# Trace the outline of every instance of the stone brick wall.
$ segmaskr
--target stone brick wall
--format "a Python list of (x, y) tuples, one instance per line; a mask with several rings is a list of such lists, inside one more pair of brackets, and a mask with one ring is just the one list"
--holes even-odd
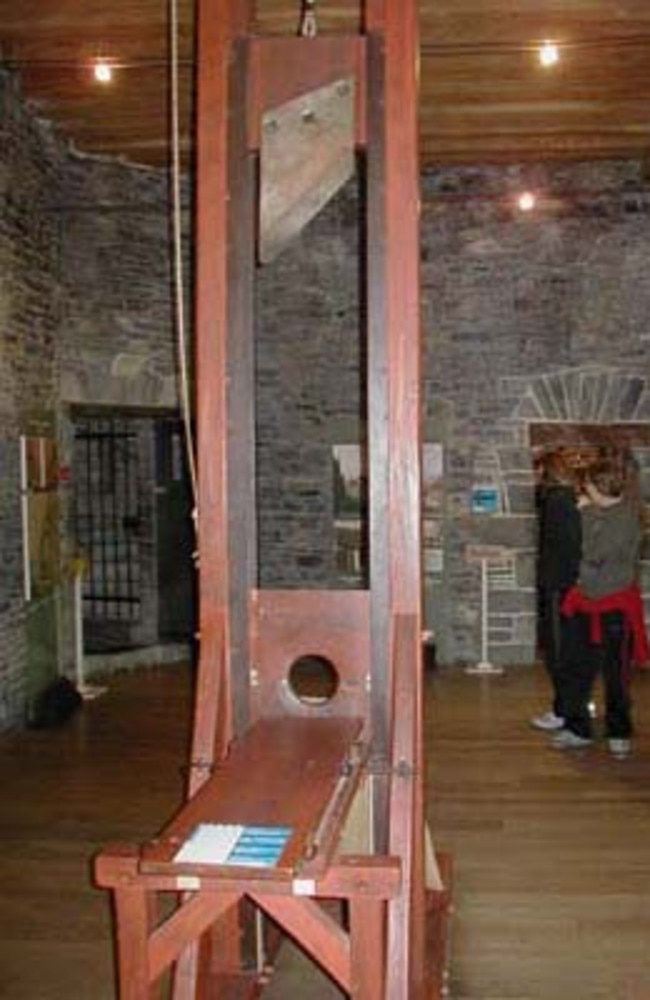
[[(470, 664), (480, 656), (480, 563), (466, 557), (474, 546), (501, 547), (505, 560), (489, 568), (489, 656), (498, 663), (528, 663), (535, 658), (536, 620), (534, 578), (536, 535), (529, 428), (532, 421), (649, 421), (648, 344), (650, 337), (650, 283), (642, 273), (649, 240), (650, 193), (637, 162), (451, 170), (423, 177), (422, 252), (422, 298), (425, 366), (426, 440), (443, 444), (444, 468), (441, 509), (442, 552), (425, 579), (426, 619), (436, 632), (439, 660)], [(335, 583), (331, 446), (361, 440), (363, 395), (358, 374), (362, 353), (356, 331), (357, 274), (355, 190), (349, 187), (269, 270), (260, 273), (259, 419), (262, 571), (264, 582), (306, 586)], [(500, 504), (496, 514), (474, 514), (472, 500), (475, 486), (495, 486)], [(537, 212), (523, 216), (516, 207), (514, 196), (525, 187), (541, 192)], [(649, 456), (640, 452), (645, 494), (650, 497)]]
[[(60, 189), (57, 210), (63, 232), (61, 245), (62, 315), (59, 334), (60, 366), (59, 398), (62, 424), (70, 422), (78, 410), (130, 415), (130, 426), (138, 438), (138, 477), (129, 485), (132, 493), (136, 491), (139, 525), (137, 530), (139, 619), (130, 626), (128, 641), (134, 646), (155, 645), (158, 637), (158, 569), (153, 417), (178, 409), (179, 326), (176, 322), (168, 182), (167, 173), (130, 167), (115, 161), (70, 155)], [(185, 229), (183, 270), (188, 285), (191, 272), (187, 249), (188, 212), (184, 204), (182, 221)], [(191, 311), (188, 294), (183, 299), (187, 332), (191, 334)]]
[(336, 584), (332, 445), (359, 442), (362, 432), (362, 389), (360, 371), (361, 346), (358, 327), (359, 275), (357, 247), (357, 209), (354, 189), (329, 204), (320, 216), (281, 256), (258, 273), (257, 399), (260, 566), (263, 585), (313, 587)]
[[(70, 156), (58, 195), (57, 213), (64, 234), (61, 245), (61, 269), (63, 289), (63, 307), (60, 331), (61, 399), (67, 404), (174, 408), (178, 405), (176, 366), (177, 339), (173, 311), (174, 306), (168, 182), (165, 172), (133, 168), (116, 161)], [(186, 276), (190, 273), (186, 256)]]
[[(533, 421), (650, 421), (650, 281), (645, 270), (650, 245), (650, 193), (638, 162), (448, 170), (423, 177), (422, 260), (426, 440), (443, 446), (444, 473), (436, 514), (441, 542), (426, 578), (427, 623), (435, 628), (441, 662), (468, 663), (478, 658), (480, 641), (480, 566), (467, 558), (468, 546), (495, 545), (505, 549), (505, 561), (491, 567), (489, 581), (490, 656), (498, 662), (527, 663), (534, 657), (535, 616), (534, 583), (535, 526), (529, 430)], [(35, 425), (54, 418), (65, 464), (71, 448), (70, 417), (72, 406), (167, 411), (177, 405), (176, 355), (167, 179), (159, 173), (76, 155), (23, 105), (15, 79), (0, 73), (0, 412), (2, 416), (0, 522), (4, 572), (0, 586), (0, 722), (19, 715), (25, 666), (17, 438)], [(261, 583), (277, 586), (344, 586), (335, 564), (333, 445), (361, 442), (364, 422), (363, 350), (356, 321), (360, 298), (358, 204), (354, 184), (339, 195), (281, 257), (259, 272), (257, 368), (258, 475)], [(525, 186), (544, 193), (538, 212), (524, 216), (514, 209), (514, 194)], [(495, 514), (474, 513), (471, 499), (476, 486), (494, 487), (499, 504)], [(640, 454), (645, 494), (650, 494), (650, 457)], [(190, 235), (189, 194), (185, 190), (183, 228)], [(66, 494), (62, 489), (64, 543)]]
[[(650, 420), (648, 345), (650, 337), (650, 284), (642, 272), (649, 241), (650, 191), (637, 163), (603, 163), (544, 167), (446, 171), (423, 179), (423, 306), (430, 433), (443, 441), (447, 455), (446, 478), (445, 568), (439, 580), (429, 582), (442, 659), (466, 661), (477, 658), (480, 613), (478, 564), (466, 560), (468, 544), (502, 545), (508, 557), (505, 567), (495, 566), (490, 574), (489, 615), (490, 654), (496, 662), (528, 662), (534, 657), (535, 633), (534, 557), (535, 545), (529, 429), (532, 421), (617, 422)], [(472, 514), (472, 486), (486, 482), (497, 486), (501, 502), (497, 515)], [(515, 195), (524, 188), (540, 193), (539, 209), (526, 216), (515, 207)], [(646, 498), (650, 498), (648, 455), (640, 453)]]
[(46, 126), (38, 122), (21, 101), (17, 80), (0, 72), (0, 460), (3, 466), (0, 493), (0, 538), (2, 546), (2, 572), (0, 576), (0, 727), (20, 715), (23, 709), (26, 654), (20, 480), (19, 435), (33, 433), (55, 422), (57, 393), (56, 338), (61, 302), (59, 265), (60, 231), (51, 200), (58, 187), (63, 158), (57, 143)]
[[(178, 406), (176, 326), (172, 323), (173, 300), (167, 177), (160, 172), (131, 169), (120, 163), (76, 155), (22, 100), (18, 79), (0, 70), (0, 394), (2, 478), (0, 489), (0, 533), (4, 570), (0, 578), (0, 727), (24, 717), (30, 656), (23, 588), (23, 540), (20, 485), (20, 435), (54, 434), (58, 440), (60, 467), (69, 469), (72, 461), (72, 407), (116, 407), (138, 413), (168, 412)], [(60, 606), (58, 643), (51, 651), (51, 674), (62, 668), (70, 671), (74, 647), (71, 629), (69, 566), (72, 548), (68, 524), (72, 484), (65, 478), (59, 488), (61, 527), (61, 582), (56, 601)], [(151, 514), (143, 534), (146, 621), (139, 626), (141, 635), (156, 635), (156, 599), (155, 522)], [(145, 466), (153, 477), (153, 443), (149, 433)], [(153, 511), (153, 482), (150, 478), (143, 510)], [(33, 600), (29, 610), (32, 632), (37, 610)], [(187, 193), (185, 189), (184, 225), (187, 249)]]

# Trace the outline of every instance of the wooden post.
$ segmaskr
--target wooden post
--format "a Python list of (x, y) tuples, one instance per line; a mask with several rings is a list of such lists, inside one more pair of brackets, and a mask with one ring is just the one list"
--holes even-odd
[[(193, 752), (194, 762), (210, 764), (223, 753), (233, 735), (246, 721), (243, 674), (247, 667), (245, 588), (252, 585), (255, 566), (253, 431), (252, 301), (254, 164), (246, 154), (246, 119), (245, 56), (237, 40), (245, 37), (252, 19), (252, 0), (232, 0), (227, 5), (213, 0), (198, 0), (196, 213), (196, 364), (199, 471), (200, 646)], [(194, 768), (191, 792), (205, 778), (200, 768)], [(237, 560), (230, 558), (236, 547)]]
[[(389, 805), (390, 849), (398, 852), (404, 864), (405, 894), (389, 906), (387, 996), (421, 997), (424, 989), (424, 813), (422, 743), (421, 558), (420, 502), (421, 498), (421, 359), (419, 257), (418, 54), (418, 14), (416, 1), (365, 0), (365, 26), (370, 35), (368, 80), (368, 132), (369, 416), (371, 524), (371, 603), (373, 659), (381, 671), (373, 677), (373, 728), (381, 757), (388, 755), (393, 731), (407, 732), (408, 758), (391, 762), (402, 769), (401, 775), (393, 775)], [(408, 655), (386, 660), (391, 646), (385, 630), (401, 616), (399, 649), (408, 648)], [(380, 797), (375, 828), (381, 827), (386, 798)], [(410, 793), (404, 795), (399, 782), (411, 781)], [(405, 677), (393, 677), (394, 668), (407, 672)], [(396, 816), (399, 809), (409, 809), (410, 817)], [(392, 693), (399, 690), (404, 697), (393, 699)]]
[(386, 906), (382, 900), (373, 899), (353, 898), (349, 903), (351, 952), (351, 1000), (383, 1000), (385, 993), (385, 971), (386, 949), (385, 941), (386, 929)]
[[(189, 789), (191, 796), (209, 776), (213, 763), (224, 755), (235, 732), (243, 730), (248, 715), (248, 591), (255, 581), (253, 325), (254, 203), (254, 165), (247, 149), (246, 49), (243, 42), (252, 21), (253, 0), (198, 0), (197, 85), (196, 232), (196, 367), (198, 451), (199, 627), (200, 637)], [(200, 973), (200, 942), (186, 949), (176, 967), (174, 998), (194, 997)], [(225, 969), (240, 967), (237, 912), (234, 908), (213, 931), (223, 945), (219, 959)]]
[(120, 1000), (153, 1000), (155, 992), (149, 980), (148, 940), (151, 918), (151, 898), (142, 885), (133, 885), (117, 886), (114, 893), (118, 937), (117, 946), (119, 959), (118, 972), (119, 996)]

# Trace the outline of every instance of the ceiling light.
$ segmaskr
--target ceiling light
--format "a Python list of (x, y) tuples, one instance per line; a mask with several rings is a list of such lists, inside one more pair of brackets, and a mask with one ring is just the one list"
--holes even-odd
[(548, 40), (546, 40), (540, 47), (538, 51), (538, 57), (541, 65), (548, 68), (558, 63), (559, 59), (559, 50), (556, 44)]
[(530, 212), (535, 208), (536, 202), (536, 196), (531, 192), (527, 191), (519, 195), (517, 202), (519, 209), (523, 212)]
[(113, 69), (110, 63), (103, 59), (99, 59), (94, 62), (93, 73), (96, 81), (103, 84), (111, 83), (113, 76)]

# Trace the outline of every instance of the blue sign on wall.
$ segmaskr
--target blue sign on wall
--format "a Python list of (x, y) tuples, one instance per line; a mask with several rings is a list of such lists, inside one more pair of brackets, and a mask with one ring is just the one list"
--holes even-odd
[(492, 514), (500, 512), (500, 494), (499, 487), (495, 485), (477, 485), (472, 488), (471, 501), (471, 507), (472, 513), (483, 514)]

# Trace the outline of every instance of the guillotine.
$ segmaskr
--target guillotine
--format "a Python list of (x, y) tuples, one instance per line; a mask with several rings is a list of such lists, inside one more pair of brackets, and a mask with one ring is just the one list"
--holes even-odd
[[(120, 1000), (152, 1000), (165, 980), (175, 1000), (261, 996), (281, 936), (286, 933), (354, 1000), (427, 1000), (443, 994), (445, 941), (450, 899), (446, 860), (433, 850), (424, 816), (421, 641), (419, 208), (417, 0), (367, 0), (360, 2), (358, 31), (352, 34), (255, 35), (253, 0), (198, 0), (196, 215), (196, 376), (197, 382), (200, 638), (188, 800), (161, 833), (144, 845), (111, 844), (95, 861), (96, 881), (113, 892)], [(364, 307), (367, 365), (369, 583), (365, 590), (271, 590), (258, 586), (255, 483), (254, 280), (258, 259), (292, 234), (291, 210), (318, 201), (291, 183), (291, 167), (278, 171), (288, 181), (282, 209), (264, 223), (264, 134), (269, 114), (296, 113), (299, 123), (321, 114), (299, 105), (316, 94), (347, 106), (352, 137), (330, 161), (329, 178), (346, 176), (341, 159), (361, 160), (365, 212)], [(296, 697), (288, 681), (293, 664), (314, 657), (334, 668), (337, 688), (328, 700)], [(260, 837), (248, 857), (218, 854), (214, 839), (233, 830)], [(340, 116), (334, 113), (332, 131), (341, 140)], [(193, 854), (190, 846), (205, 835), (200, 852)]]

